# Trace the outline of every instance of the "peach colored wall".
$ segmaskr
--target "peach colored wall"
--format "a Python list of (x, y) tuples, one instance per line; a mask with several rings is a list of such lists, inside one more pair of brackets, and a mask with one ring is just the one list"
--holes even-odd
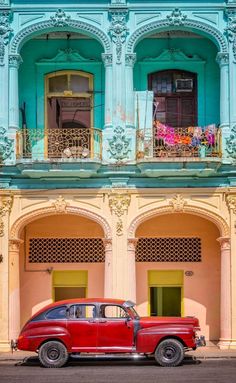
[(33, 264), (26, 263), (24, 253), (27, 255), (28, 239), (31, 237), (98, 237), (103, 238), (104, 234), (102, 228), (94, 222), (86, 218), (70, 215), (56, 215), (37, 220), (26, 226), (22, 238), (24, 241), (24, 246), (22, 246), (20, 256), (20, 288), (21, 294), (20, 298), (21, 302), (21, 327), (29, 317), (39, 309), (52, 301), (52, 275), (45, 271), (49, 267), (53, 267), (54, 270), (88, 270), (88, 287), (87, 294), (91, 297), (102, 297), (104, 294), (104, 263), (70, 263), (62, 264), (58, 263), (45, 264), (47, 263)]
[(137, 293), (137, 305), (138, 310), (141, 315), (147, 315), (148, 311), (148, 270), (181, 270), (185, 271), (190, 270), (194, 272), (193, 277), (184, 276), (184, 315), (194, 315), (199, 318), (202, 331), (201, 332), (207, 339), (214, 340), (218, 340), (220, 335), (220, 245), (216, 240), (220, 235), (216, 226), (210, 222), (199, 217), (186, 214), (171, 214), (153, 218), (141, 224), (136, 231), (136, 237), (141, 237), (196, 236), (201, 238), (202, 248), (202, 262), (164, 263), (151, 263), (153, 262), (136, 263)]

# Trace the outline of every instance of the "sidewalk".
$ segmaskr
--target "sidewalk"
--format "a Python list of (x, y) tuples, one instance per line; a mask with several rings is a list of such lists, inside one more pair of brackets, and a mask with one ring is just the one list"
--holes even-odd
[[(215, 359), (219, 358), (228, 359), (235, 358), (236, 360), (236, 349), (234, 350), (221, 350), (216, 346), (210, 346), (206, 347), (201, 347), (199, 348), (195, 351), (187, 352), (186, 355), (187, 357), (190, 356), (197, 359)], [(0, 362), (3, 361), (23, 361), (24, 358), (32, 357), (36, 357), (38, 355), (37, 354), (33, 352), (16, 351), (12, 353), (10, 352), (1, 352), (0, 355)], [(124, 357), (123, 354), (122, 357)], [(90, 357), (91, 359), (91, 354)]]

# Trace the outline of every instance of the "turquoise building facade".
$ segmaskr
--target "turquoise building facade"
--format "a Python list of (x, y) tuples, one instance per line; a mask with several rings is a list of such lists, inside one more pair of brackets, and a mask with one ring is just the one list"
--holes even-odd
[[(81, 294), (129, 298), (136, 300), (141, 313), (159, 315), (166, 313), (164, 303), (156, 302), (168, 287), (183, 289), (172, 296), (180, 315), (197, 315), (203, 323), (204, 333), (209, 341), (218, 341), (221, 348), (236, 348), (236, 188), (236, 0), (188, 1), (94, 0), (88, 1), (0, 0), (0, 239), (1, 247), (0, 268), (0, 285), (3, 299), (0, 308), (0, 348), (7, 349), (10, 337), (16, 337), (20, 327), (30, 314), (45, 302), (55, 299), (57, 287), (84, 288)], [(77, 262), (65, 260), (59, 242), (64, 235), (70, 253), (72, 239), (78, 236), (82, 255), (83, 237), (95, 241), (89, 257), (76, 258)], [(88, 274), (77, 274), (83, 285), (71, 286), (67, 274), (63, 285), (60, 272), (84, 272)], [(97, 237), (103, 241), (104, 258), (95, 258)], [(51, 256), (49, 243), (53, 238), (58, 241), (56, 247), (59, 256)], [(168, 259), (163, 254), (173, 239), (175, 251)], [(179, 237), (190, 243), (179, 250)], [(92, 284), (97, 271), (99, 283), (97, 291)], [(217, 295), (214, 303), (210, 302), (214, 286)], [(68, 224), (62, 233), (58, 231), (64, 221)], [(165, 238), (165, 247), (160, 250), (160, 238)], [(45, 258), (38, 258), (34, 253), (45, 252)], [(192, 255), (192, 238), (196, 238), (195, 249)], [(194, 295), (200, 282), (200, 296)], [(27, 285), (32, 296), (27, 301)], [(38, 286), (45, 292), (39, 297)], [(49, 279), (44, 286), (45, 272)], [(35, 244), (40, 239), (40, 251)], [(44, 221), (45, 233), (41, 230)]]

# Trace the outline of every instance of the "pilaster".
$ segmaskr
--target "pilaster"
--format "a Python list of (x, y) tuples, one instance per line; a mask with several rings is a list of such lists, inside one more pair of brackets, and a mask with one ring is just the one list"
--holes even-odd
[(0, 247), (1, 251), (0, 264), (0, 290), (1, 294), (0, 305), (0, 324), (1, 322), (0, 331), (0, 351), (9, 351), (9, 294), (9, 255), (8, 250), (9, 228), (9, 216), (12, 208), (13, 198), (11, 195), (1, 195), (0, 204)]
[[(228, 22), (227, 28), (226, 28), (229, 45), (229, 75), (230, 79), (229, 86), (229, 94), (230, 116), (230, 126), (231, 130), (236, 127), (236, 110), (235, 106), (236, 102), (236, 85), (235, 87), (236, 81), (236, 8), (232, 8), (227, 10)], [(233, 154), (233, 158), (236, 158), (236, 147)]]
[(235, 258), (236, 250), (236, 198), (236, 194), (228, 194), (226, 198), (226, 200), (228, 205), (230, 216), (230, 235), (231, 243), (230, 241), (231, 249), (231, 273), (230, 277), (231, 285), (231, 311), (232, 309), (231, 320), (232, 331), (231, 334), (231, 341), (230, 348), (236, 348), (236, 256)]

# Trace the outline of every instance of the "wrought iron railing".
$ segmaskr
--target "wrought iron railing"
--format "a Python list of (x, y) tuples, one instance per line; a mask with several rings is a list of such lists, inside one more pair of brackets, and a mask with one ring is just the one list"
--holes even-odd
[(166, 126), (158, 122), (155, 122), (152, 130), (137, 130), (137, 159), (146, 158), (171, 157), (169, 158), (182, 157), (196, 157), (200, 158), (211, 157), (221, 157), (221, 129), (216, 127), (215, 125), (210, 125), (203, 128), (199, 127), (177, 128)]
[(72, 159), (102, 159), (102, 134), (101, 130), (93, 128), (77, 128), (55, 129), (43, 130), (45, 129), (34, 129), (26, 128), (18, 131), (16, 138), (17, 145), (16, 154), (17, 159), (47, 160), (57, 160), (61, 159), (65, 160)]

